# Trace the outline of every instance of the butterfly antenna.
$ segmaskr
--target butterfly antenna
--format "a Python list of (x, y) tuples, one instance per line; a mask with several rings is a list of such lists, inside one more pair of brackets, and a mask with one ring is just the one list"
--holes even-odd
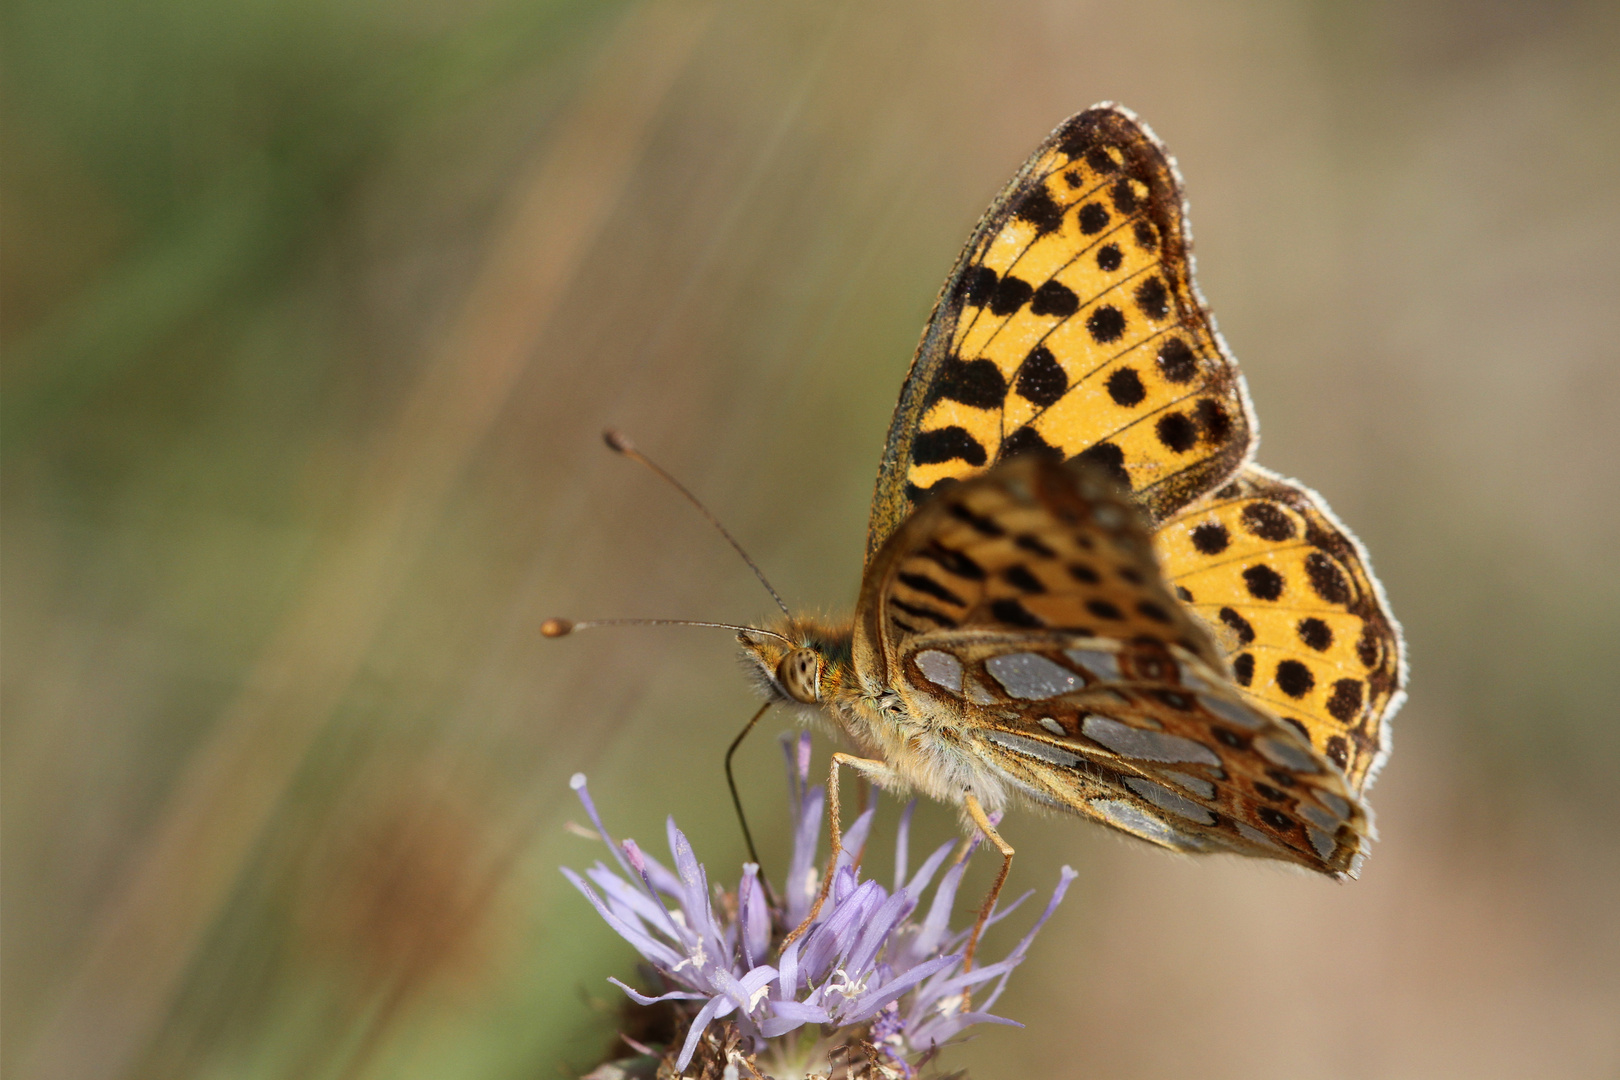
[(578, 630), (607, 626), (653, 625), (721, 628), (773, 637), (793, 645), (793, 640), (782, 634), (761, 628), (737, 624), (703, 621), (656, 618), (625, 618), (576, 621), (552, 616), (541, 624), (540, 631), (545, 637), (554, 638), (568, 635)]
[(727, 541), (752, 571), (783, 613), (791, 619), (792, 613), (758, 566), (712, 512), (684, 486), (669, 473), (639, 450), (621, 431), (610, 428), (603, 432), (603, 440), (609, 448), (645, 466), (673, 487), (693, 505)]

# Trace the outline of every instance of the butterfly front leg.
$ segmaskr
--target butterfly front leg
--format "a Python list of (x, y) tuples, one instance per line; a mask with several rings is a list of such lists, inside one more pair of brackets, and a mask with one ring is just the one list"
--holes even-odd
[(837, 751), (832, 755), (827, 789), (830, 827), (831, 852), (818, 895), (805, 919), (782, 942), (782, 950), (803, 935), (815, 920), (828, 896), (841, 852), (841, 818), (839, 784), (839, 766), (851, 767), (881, 788), (900, 783), (901, 778), (888, 764), (880, 760), (863, 758)]
[[(1003, 862), (995, 880), (984, 901), (968, 941), (964, 956), (962, 970), (964, 974), (972, 968), (973, 960), (981, 934), (995, 906), (1009, 873), (1014, 850), (999, 834), (977, 798), (970, 790), (964, 793), (963, 806), (967, 815), (985, 838), (1002, 854)], [(970, 1009), (970, 989), (964, 991), (963, 1011)]]

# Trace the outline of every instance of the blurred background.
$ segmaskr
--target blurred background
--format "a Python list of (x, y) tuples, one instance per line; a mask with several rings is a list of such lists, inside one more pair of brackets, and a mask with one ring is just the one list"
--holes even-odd
[[(5, 6), (0, 219), (3, 371), (3, 1072), (32, 1080), (197, 1077), (563, 1077), (599, 1061), (632, 957), (556, 872), (601, 854), (563, 826), (578, 815), (566, 778), (583, 769), (613, 829), (660, 851), (663, 816), (676, 813), (717, 879), (734, 879), (743, 853), (721, 782), (721, 750), (754, 706), (725, 632), (625, 630), (543, 641), (546, 615), (760, 619), (773, 610), (749, 573), (673, 493), (599, 444), (614, 423), (708, 499), (796, 608), (845, 611), (854, 599), (875, 465), (902, 375), (936, 290), (980, 211), (1050, 128), (1089, 103), (1116, 98), (1140, 112), (1178, 157), (1188, 185), (1204, 290), (1245, 369), (1264, 429), (1261, 462), (1316, 486), (1367, 543), (1410, 640), (1413, 690), (1374, 801), (1383, 835), (1361, 883), (1343, 887), (1236, 860), (1177, 860), (1070, 821), (1012, 817), (1013, 887), (1049, 889), (1064, 861), (1082, 876), (998, 1009), (1029, 1028), (989, 1030), (947, 1060), (979, 1077), (1620, 1077), (1620, 302), (1620, 9), (1604, 0), (1088, 3), (496, 0), (334, 4), (293, 0), (14, 0)], [(748, 798), (766, 855), (785, 852), (780, 756), (769, 734), (745, 750)], [(951, 815), (924, 807), (925, 840), (950, 834)]]

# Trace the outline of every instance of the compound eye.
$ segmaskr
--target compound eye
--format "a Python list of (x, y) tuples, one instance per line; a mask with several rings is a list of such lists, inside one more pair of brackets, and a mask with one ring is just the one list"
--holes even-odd
[(806, 648), (797, 648), (787, 654), (779, 664), (776, 673), (777, 682), (790, 697), (803, 703), (818, 703), (820, 699), (819, 683), (820, 667), (820, 658), (814, 650)]

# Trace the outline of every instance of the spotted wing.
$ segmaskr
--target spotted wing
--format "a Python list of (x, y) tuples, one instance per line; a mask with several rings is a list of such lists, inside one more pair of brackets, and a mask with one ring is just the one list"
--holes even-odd
[(1291, 861), (1331, 875), (1355, 875), (1371, 828), (1366, 813), (1341, 774), (1290, 725), (1245, 701), (1229, 680), (1212, 635), (1173, 598), (1157, 567), (1143, 514), (1101, 471), (1022, 456), (932, 498), (893, 535), (870, 565), (856, 619), (856, 667), (900, 696), (906, 711), (967, 750), (971, 761), (1029, 799), (1075, 811), (1163, 846), (1184, 851), (1222, 850)]
[(1404, 698), (1405, 669), (1401, 634), (1361, 546), (1315, 492), (1252, 464), (1221, 490), (1181, 510), (1156, 531), (1153, 542), (1162, 568), (1179, 599), (1210, 626), (1246, 700), (1289, 721), (1344, 772), (1358, 793), (1370, 785), (1388, 752), (1388, 723)]
[(1243, 379), (1213, 325), (1195, 285), (1180, 181), (1173, 161), (1146, 127), (1119, 106), (1101, 105), (1069, 119), (1037, 150), (981, 219), (940, 294), (902, 390), (881, 465), (868, 532), (869, 559), (930, 489), (974, 475), (1012, 454), (1039, 450), (1095, 462), (1132, 490), (1156, 522), (1220, 485), (1248, 458), (1254, 439)]

